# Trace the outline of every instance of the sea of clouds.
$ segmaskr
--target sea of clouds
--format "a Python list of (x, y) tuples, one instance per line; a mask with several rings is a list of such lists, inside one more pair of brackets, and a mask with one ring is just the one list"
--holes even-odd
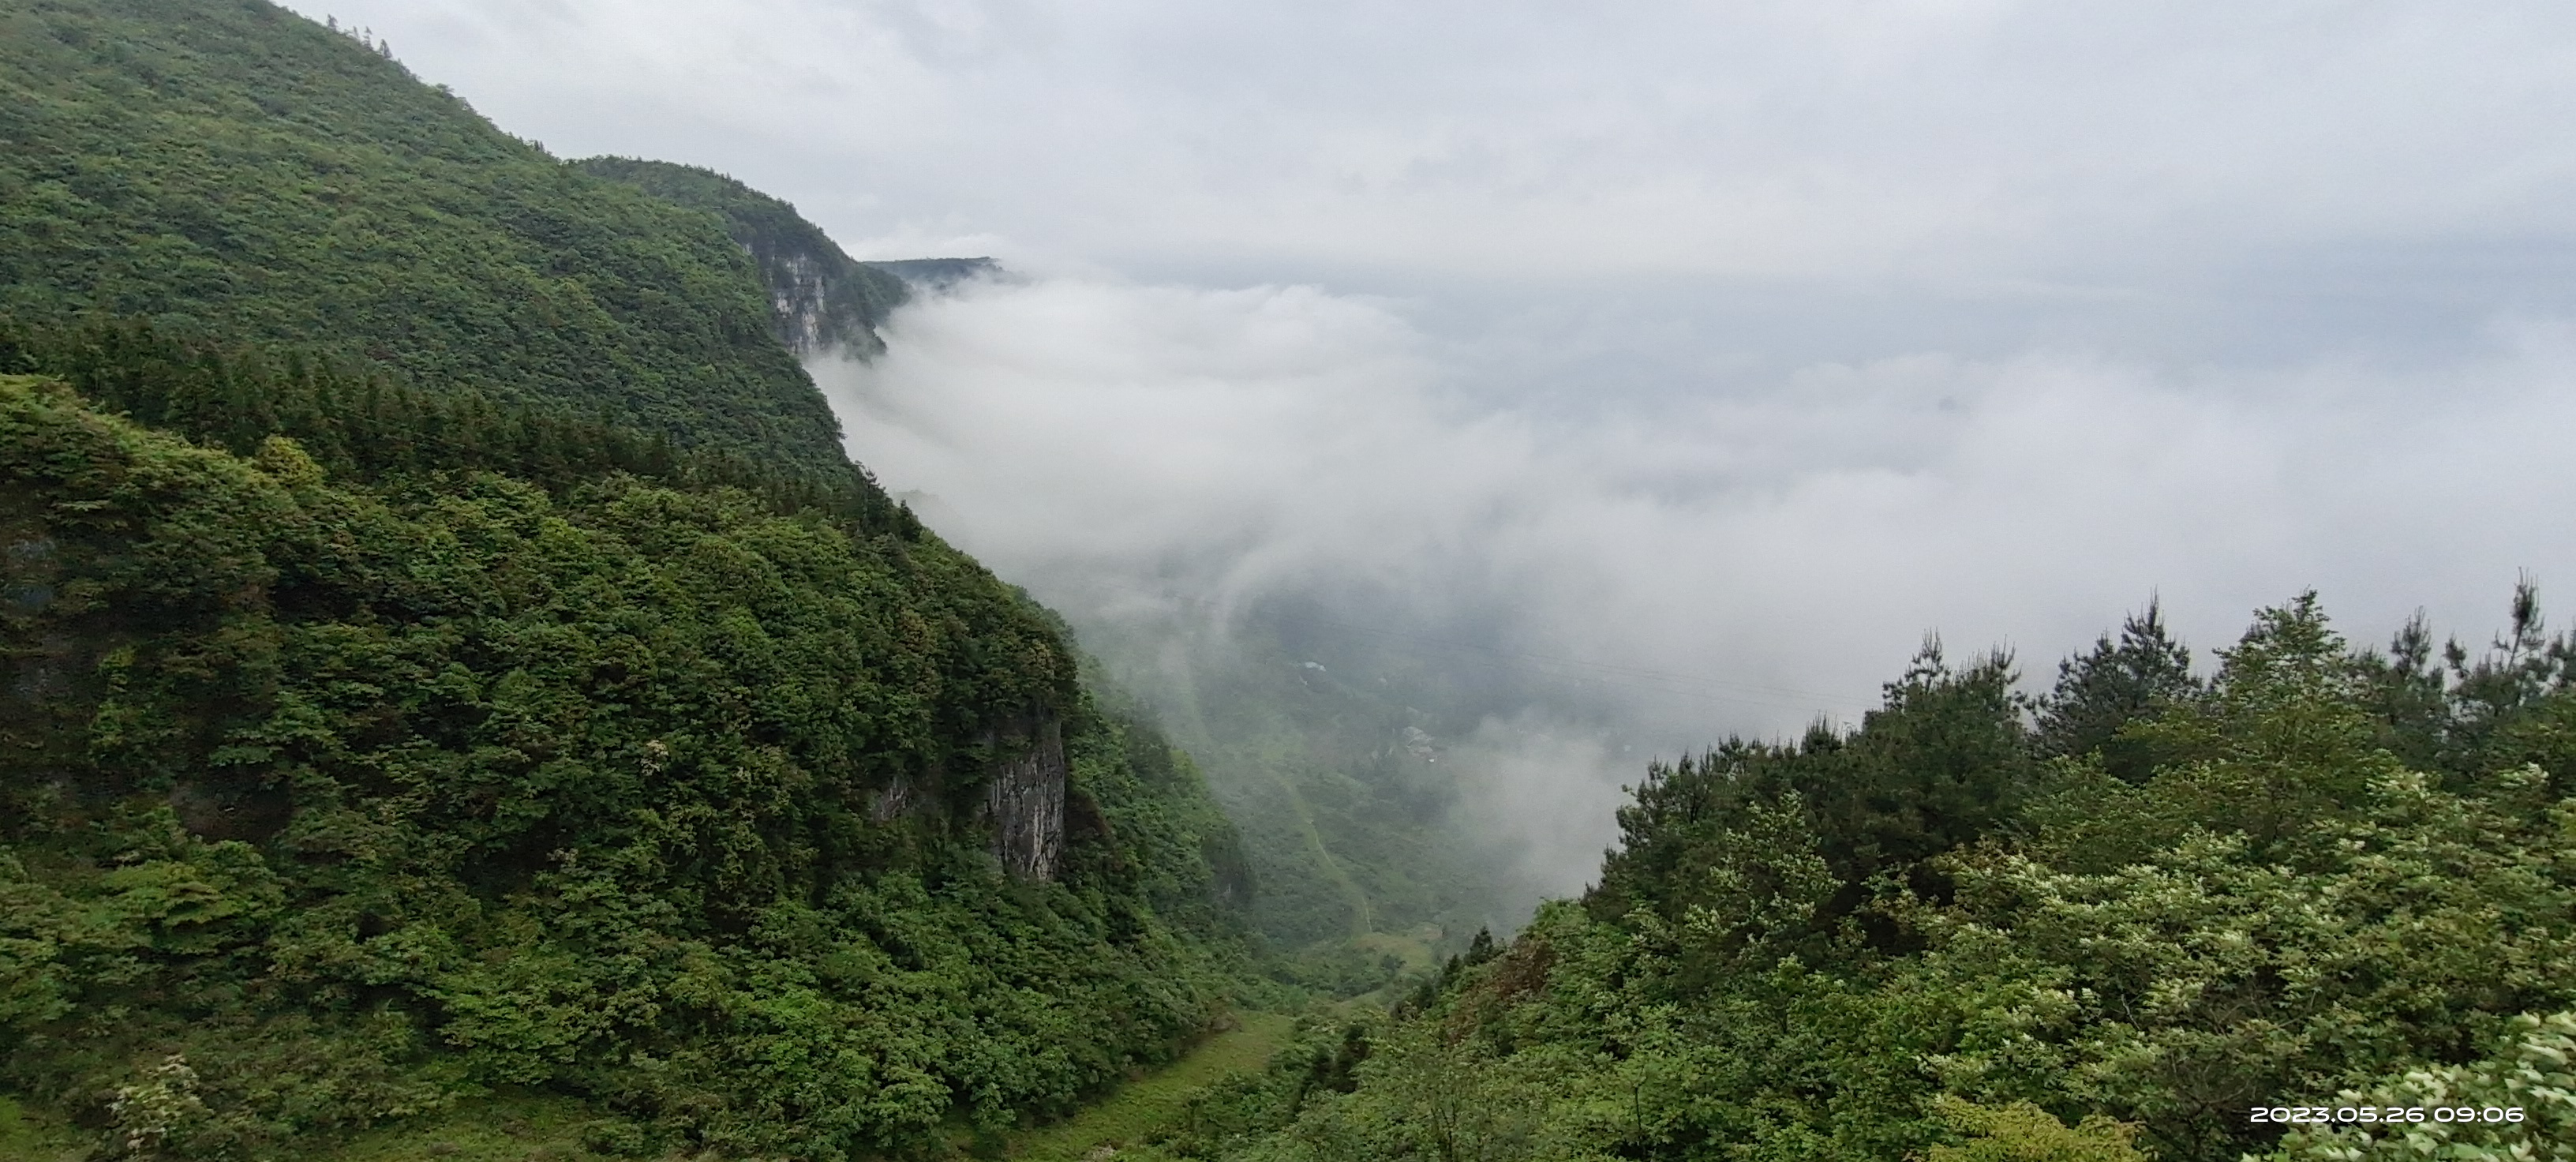
[(1540, 703), (1499, 711), (1462, 749), (1461, 762), (1498, 793), (1469, 797), (1484, 829), (1526, 849), (1532, 879), (1561, 892), (1590, 872), (1643, 745), (1666, 754), (1733, 734), (1791, 735), (1819, 716), (1852, 722), (1930, 632), (1962, 651), (2014, 649), (2035, 681), (2154, 596), (2196, 648), (2227, 645), (2256, 608), (2316, 587), (2356, 641), (2378, 641), (2419, 607), (2475, 645), (2496, 623), (2518, 573), (2576, 581), (2576, 543), (2559, 532), (2576, 503), (2576, 469), (2562, 437), (2576, 426), (2576, 330), (2550, 319), (2494, 323), (2456, 360), (2400, 366), (2325, 355), (2266, 367), (2162, 366), (2069, 349), (1975, 358), (1928, 352), (1675, 384), (1620, 380), (1596, 393), (1509, 383), (1456, 336), (1427, 334), (1399, 304), (1286, 285), (1215, 290), (1075, 276), (981, 281), (901, 309), (880, 360), (813, 367), (844, 418), (850, 450), (948, 536), (1081, 623), (1180, 600), (1215, 621), (1266, 596), (1299, 592), (1373, 592), (1390, 633), (1471, 623), (1497, 663), (1590, 680), (1622, 713)]

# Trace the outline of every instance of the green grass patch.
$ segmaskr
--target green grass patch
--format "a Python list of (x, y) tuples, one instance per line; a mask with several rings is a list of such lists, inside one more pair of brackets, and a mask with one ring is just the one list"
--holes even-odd
[(527, 1095), (490, 1097), (462, 1103), (446, 1111), (403, 1120), (299, 1156), (300, 1162), (511, 1162), (590, 1162), (614, 1157), (590, 1148), (594, 1145), (611, 1145), (624, 1136), (637, 1148), (643, 1144), (630, 1127), (616, 1119), (603, 1119), (598, 1111), (568, 1098)]
[(1425, 924), (1405, 933), (1373, 932), (1352, 938), (1351, 943), (1365, 954), (1373, 956), (1392, 955), (1401, 960), (1403, 971), (1418, 972), (1439, 968), (1441, 960), (1433, 945), (1445, 935), (1439, 925)]
[(10, 1098), (0, 1096), (0, 1162), (71, 1162), (88, 1157), (94, 1142), (68, 1127), (47, 1119)]
[(1145, 1142), (1158, 1131), (1177, 1124), (1192, 1096), (1211, 1083), (1235, 1073), (1258, 1071), (1291, 1039), (1293, 1017), (1272, 1013), (1243, 1013), (1237, 1028), (1210, 1037), (1177, 1062), (1119, 1087), (1110, 1097), (1058, 1125), (1013, 1136), (1009, 1157), (1027, 1162), (1083, 1162), (1110, 1157), (1139, 1162), (1165, 1157)]

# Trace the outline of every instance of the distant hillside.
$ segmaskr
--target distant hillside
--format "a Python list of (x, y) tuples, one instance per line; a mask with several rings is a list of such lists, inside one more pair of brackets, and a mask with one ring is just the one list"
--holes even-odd
[(1173, 740), (1197, 760), (1215, 797), (1237, 823), (1259, 891), (1246, 914), (1273, 954), (1263, 967), (1278, 979), (1339, 997), (1374, 992), (1465, 948), (1481, 926), (1503, 930), (1526, 916), (1513, 913), (1509, 865), (1472, 831), (1462, 810), (1475, 785), (1452, 753), (1509, 694), (1508, 677), (1425, 652), (1418, 643), (1357, 632), (1306, 601), (1274, 599), (1248, 603), (1219, 629), (1185, 605), (1161, 613), (1076, 616), (1076, 629), (1118, 682), (1156, 706)]
[(421, 84), (380, 52), (257, 0), (0, 0), (0, 311), (35, 326), (93, 314), (150, 317), (168, 330), (328, 345), (396, 370), (423, 386), (467, 385), (498, 397), (594, 409), (692, 444), (828, 467), (842, 460), (835, 417), (773, 334), (754, 263), (708, 218), (563, 164), (492, 126), (450, 93)]
[(1004, 270), (994, 259), (987, 257), (966, 258), (934, 258), (872, 262), (867, 265), (892, 275), (910, 285), (935, 290), (945, 289), (974, 278), (1000, 276)]
[(719, 215), (733, 240), (750, 254), (769, 292), (774, 329), (781, 341), (802, 358), (837, 349), (865, 356), (884, 350), (876, 329), (909, 294), (901, 277), (853, 260), (791, 205), (710, 170), (673, 163), (602, 156), (574, 163), (586, 173), (635, 186), (665, 201)]

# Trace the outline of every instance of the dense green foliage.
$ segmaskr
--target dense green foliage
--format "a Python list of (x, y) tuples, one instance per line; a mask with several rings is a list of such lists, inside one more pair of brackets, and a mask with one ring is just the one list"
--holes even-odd
[(667, 162), (611, 157), (580, 160), (575, 167), (595, 176), (631, 184), (674, 204), (717, 214), (735, 242), (753, 257), (769, 295), (779, 339), (801, 356), (835, 349), (861, 356), (882, 352), (884, 344), (875, 331), (910, 294), (898, 276), (849, 258), (823, 231), (803, 218), (792, 205), (709, 170)]
[[(550, 1086), (623, 1112), (636, 1136), (821, 1157), (924, 1146), (957, 1110), (989, 1126), (1070, 1103), (1199, 1027), (1220, 997), (1207, 941), (1225, 925), (1205, 850), (1224, 847), (1224, 822), (1148, 727), (1093, 710), (1057, 626), (937, 540), (789, 516), (733, 488), (677, 490), (615, 472), (556, 495), (486, 470), (392, 473), (371, 486), (337, 481), (291, 440), (268, 439), (246, 460), (96, 414), (65, 388), (0, 380), (0, 654), (8, 712), (0, 731), (0, 1053), (7, 1086), (194, 1156), (215, 1156), (422, 1111), (496, 1084)], [(985, 849), (977, 819), (983, 773), (1015, 744), (1006, 724), (1052, 715), (1062, 720), (1076, 824), (1058, 883), (1009, 883)]]
[[(2576, 646), (2544, 635), (2530, 586), (2517, 591), (2512, 628), (2483, 659), (2455, 646), (2438, 663), (2419, 623), (2386, 652), (2349, 650), (2310, 597), (2264, 613), (2206, 683), (2175, 673), (2180, 654), (2150, 617), (2070, 663), (2031, 716), (2000, 656), (1953, 669), (1931, 648), (1857, 729), (1778, 745), (1739, 741), (1648, 774), (1595, 892), (1553, 905), (1486, 964), (1464, 957), (1395, 1024), (1370, 1032), (1351, 1085), (1234, 1102), (1243, 1129), (1197, 1155), (1261, 1159), (2155, 1159), (2217, 1162), (2249, 1153), (2299, 1159), (2576, 1157), (2576, 1098), (2567, 1067), (2576, 1021)], [(2524, 1121), (2286, 1128), (2253, 1120), (2254, 1107), (2362, 1104), (2521, 1108)], [(2114, 755), (2153, 757), (2140, 776), (2105, 768)]]
[(173, 332), (330, 346), (432, 387), (468, 386), (505, 401), (550, 403), (608, 415), (687, 445), (829, 469), (841, 461), (835, 417), (776, 340), (753, 264), (710, 217), (585, 173), (495, 129), (449, 93), (416, 83), (393, 59), (260, 0), (0, 0), (0, 314), (49, 326), (92, 315), (146, 318)]
[(889, 499), (861, 467), (847, 462), (816, 468), (676, 445), (667, 437), (555, 407), (501, 402), (472, 390), (427, 391), (324, 352), (177, 338), (139, 322), (97, 321), (65, 328), (23, 329), (0, 323), (0, 373), (39, 373), (62, 378), (85, 397), (142, 423), (249, 456), (271, 435), (289, 436), (336, 478), (369, 480), (424, 471), (474, 469), (506, 473), (558, 492), (615, 471), (691, 487), (728, 485), (759, 494), (779, 513), (816, 511), (867, 529), (918, 539), (921, 527), (906, 509)]

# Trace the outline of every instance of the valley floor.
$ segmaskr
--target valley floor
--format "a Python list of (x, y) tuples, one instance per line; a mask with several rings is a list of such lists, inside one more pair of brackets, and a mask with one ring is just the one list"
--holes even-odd
[(1014, 1136), (1008, 1157), (1027, 1162), (1096, 1162), (1111, 1158), (1143, 1162), (1158, 1162), (1166, 1156), (1145, 1143), (1147, 1138), (1187, 1117), (1189, 1100), (1204, 1087), (1232, 1073), (1259, 1071), (1290, 1039), (1293, 1019), (1282, 1014), (1247, 1012), (1238, 1015), (1238, 1027), (1209, 1038), (1177, 1062), (1120, 1087), (1112, 1096), (1059, 1125)]
[[(1104, 1100), (1060, 1124), (1012, 1135), (1006, 1157), (1024, 1162), (1100, 1162), (1112, 1158), (1149, 1162), (1166, 1157), (1145, 1142), (1188, 1116), (1190, 1099), (1205, 1087), (1233, 1073), (1259, 1071), (1291, 1038), (1294, 1019), (1284, 1014), (1244, 1012), (1233, 1028), (1206, 1038), (1177, 1061), (1125, 1083)], [(430, 1158), (446, 1162), (580, 1162), (611, 1157), (596, 1150), (588, 1132), (593, 1116), (576, 1102), (554, 1098), (496, 1097), (366, 1134), (314, 1156), (310, 1162), (405, 1162)], [(45, 1121), (0, 1098), (0, 1162), (74, 1162), (92, 1157), (91, 1137)]]

